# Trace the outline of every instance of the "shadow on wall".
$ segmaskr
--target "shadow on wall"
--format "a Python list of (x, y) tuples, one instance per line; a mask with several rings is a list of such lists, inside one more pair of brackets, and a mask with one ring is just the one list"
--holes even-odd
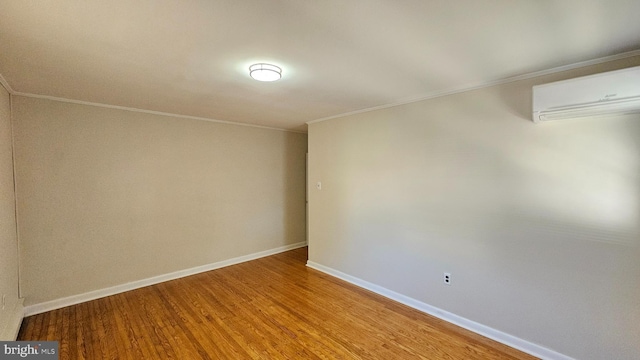
[(284, 244), (291, 244), (306, 241), (306, 161), (307, 135), (303, 134), (287, 132), (283, 132), (284, 138), (282, 176), (284, 183), (283, 213), (284, 231)]

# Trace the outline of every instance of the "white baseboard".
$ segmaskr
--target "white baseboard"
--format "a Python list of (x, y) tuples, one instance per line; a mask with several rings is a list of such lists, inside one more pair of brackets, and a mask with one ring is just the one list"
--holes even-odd
[(16, 341), (24, 315), (23, 300), (25, 299), (18, 299), (14, 304), (13, 309), (7, 310), (6, 316), (3, 316), (3, 323), (6, 319), (5, 327), (0, 328), (0, 341)]
[(156, 284), (192, 275), (233, 265), (307, 246), (306, 241), (293, 244), (287, 245), (268, 250), (242, 256), (209, 264), (153, 277), (98, 290), (32, 305), (30, 305), (24, 308), (24, 316), (29, 316), (73, 305), (124, 292)]
[(393, 300), (428, 314), (466, 329), (534, 356), (542, 359), (557, 360), (574, 360), (573, 358), (536, 344), (508, 334), (449, 312), (377, 285), (314, 262), (309, 260), (306, 266), (335, 277)]

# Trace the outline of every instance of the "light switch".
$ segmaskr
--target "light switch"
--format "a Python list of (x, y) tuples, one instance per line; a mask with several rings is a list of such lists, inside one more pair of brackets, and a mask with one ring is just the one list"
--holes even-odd
[(319, 191), (320, 190), (322, 189), (322, 184), (321, 182), (317, 182), (316, 187)]

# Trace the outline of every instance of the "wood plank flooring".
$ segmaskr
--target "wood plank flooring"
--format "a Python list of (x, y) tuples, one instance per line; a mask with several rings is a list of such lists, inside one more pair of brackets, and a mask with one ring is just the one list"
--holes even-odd
[(60, 342), (60, 359), (353, 359), (535, 359), (528, 355), (400, 304), (306, 267), (307, 249), (303, 248), (260, 259), (32, 316), (23, 321), (18, 340), (56, 340)]

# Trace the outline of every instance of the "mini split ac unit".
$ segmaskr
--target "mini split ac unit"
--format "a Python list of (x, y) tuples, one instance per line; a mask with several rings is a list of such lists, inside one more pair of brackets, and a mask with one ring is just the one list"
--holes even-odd
[(539, 122), (564, 119), (624, 114), (640, 112), (640, 66), (630, 68), (541, 85), (533, 86), (533, 122)]

